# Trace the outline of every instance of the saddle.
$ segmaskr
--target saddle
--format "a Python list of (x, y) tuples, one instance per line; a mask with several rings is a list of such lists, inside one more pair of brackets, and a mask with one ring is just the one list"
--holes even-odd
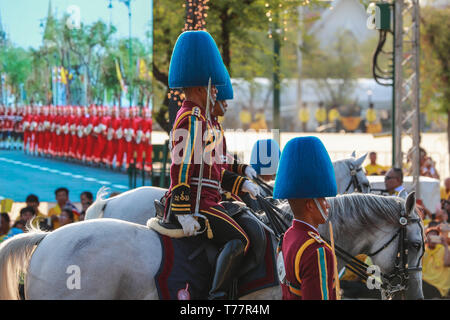
[[(244, 230), (247, 234), (250, 240), (250, 246), (246, 255), (242, 263), (242, 267), (236, 279), (244, 277), (256, 268), (264, 263), (267, 247), (268, 237), (263, 227), (246, 211), (251, 210), (244, 203), (237, 201), (224, 201), (219, 203), (226, 209), (228, 215), (236, 221)], [(160, 200), (155, 200), (154, 203), (156, 211), (156, 217), (149, 219), (147, 226), (157, 232), (168, 237), (178, 239), (178, 241), (194, 241), (198, 244), (194, 250), (190, 252), (187, 259), (192, 261), (201, 255), (205, 253), (210, 269), (214, 268), (216, 259), (221, 249), (212, 241), (207, 241), (206, 236), (202, 234), (190, 237), (186, 237), (181, 226), (176, 219), (172, 218), (168, 223), (163, 221), (165, 209), (164, 197)], [(234, 285), (234, 295), (238, 289)], [(197, 242), (195, 238), (199, 239)]]

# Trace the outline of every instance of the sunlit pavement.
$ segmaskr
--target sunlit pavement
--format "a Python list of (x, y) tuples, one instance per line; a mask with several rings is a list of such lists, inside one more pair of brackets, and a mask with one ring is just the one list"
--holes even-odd
[(55, 201), (54, 190), (60, 187), (65, 187), (69, 189), (70, 193), (70, 199), (73, 201), (79, 201), (80, 194), (84, 191), (90, 191), (95, 195), (100, 187), (105, 186), (109, 187), (112, 192), (122, 192), (128, 190), (128, 175), (124, 172), (115, 172), (105, 168), (100, 168), (88, 166), (80, 163), (70, 162), (44, 157), (33, 156), (24, 154), (23, 151), (10, 151), (0, 150), (0, 199), (6, 198), (10, 198), (16, 201), (25, 201), (26, 196), (31, 193), (36, 194), (42, 202), (49, 201)]

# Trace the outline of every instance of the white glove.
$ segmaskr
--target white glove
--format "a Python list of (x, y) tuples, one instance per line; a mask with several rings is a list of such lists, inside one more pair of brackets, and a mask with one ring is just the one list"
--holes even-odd
[(255, 184), (253, 182), (246, 180), (248, 181), (245, 181), (242, 187), (242, 191), (244, 192), (248, 192), (250, 195), (252, 199), (256, 199), (256, 198), (259, 194), (259, 187)]
[(245, 174), (249, 179), (253, 179), (257, 177), (257, 173), (250, 165), (248, 166), (247, 166), (245, 170)]
[(195, 231), (200, 229), (200, 225), (194, 217), (190, 214), (185, 214), (183, 215), (176, 215), (177, 218), (183, 229), (185, 235), (187, 236), (191, 236), (195, 234)]

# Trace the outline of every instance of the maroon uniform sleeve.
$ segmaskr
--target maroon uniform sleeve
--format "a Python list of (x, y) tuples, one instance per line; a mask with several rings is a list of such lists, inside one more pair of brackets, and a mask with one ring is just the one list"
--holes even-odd
[(332, 252), (326, 244), (314, 245), (308, 247), (301, 258), (301, 265), (295, 267), (300, 269), (299, 274), (301, 282), (302, 298), (305, 300), (336, 300), (336, 295), (334, 285), (334, 260)]
[(202, 140), (204, 127), (205, 125), (200, 118), (193, 114), (182, 114), (176, 121), (172, 133), (172, 163), (170, 173), (172, 182), (171, 195), (171, 209), (173, 214), (191, 214), (191, 194), (190, 179), (193, 173), (196, 159), (203, 154), (197, 154), (202, 152)]

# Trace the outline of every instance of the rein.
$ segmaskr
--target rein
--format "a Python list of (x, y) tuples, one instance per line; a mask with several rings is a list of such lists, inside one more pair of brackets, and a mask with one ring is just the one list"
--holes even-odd
[(357, 173), (361, 171), (362, 169), (362, 167), (354, 168), (353, 165), (350, 165), (350, 172), (351, 178), (344, 192), (345, 195), (353, 184), (354, 190), (355, 188), (354, 192), (362, 192), (362, 187), (358, 179), (357, 178)]

